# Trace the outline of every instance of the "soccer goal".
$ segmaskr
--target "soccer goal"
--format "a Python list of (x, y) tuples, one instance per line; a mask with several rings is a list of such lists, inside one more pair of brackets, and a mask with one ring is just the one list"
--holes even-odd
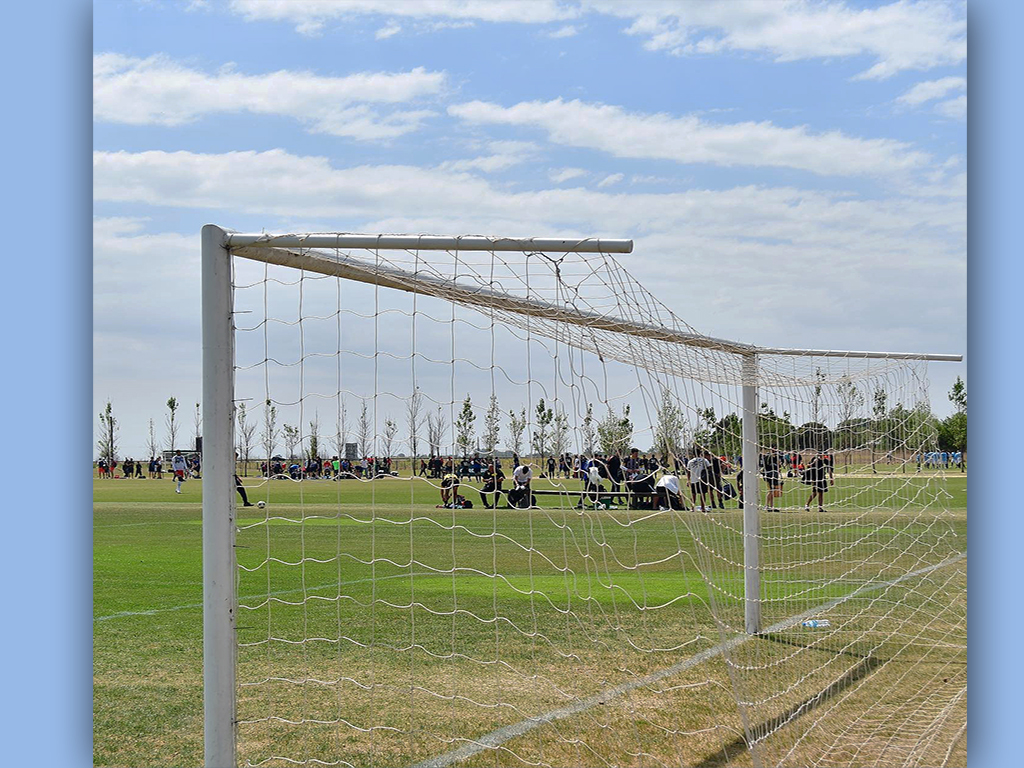
[[(956, 355), (768, 348), (708, 336), (676, 317), (615, 258), (632, 250), (630, 240), (326, 234), (250, 235), (203, 227), (204, 474), (203, 479), (205, 748), (207, 765), (963, 765), (966, 752), (966, 505), (961, 456), (940, 453), (928, 396), (928, 364), (961, 359)], [(236, 473), (247, 478), (248, 507), (236, 493)]]

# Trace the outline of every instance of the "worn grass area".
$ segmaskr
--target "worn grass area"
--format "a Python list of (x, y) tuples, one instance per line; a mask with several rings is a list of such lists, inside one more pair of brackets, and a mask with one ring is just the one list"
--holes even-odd
[[(693, 765), (810, 764), (963, 764), (966, 678), (963, 627), (966, 561), (888, 587), (876, 585), (966, 550), (966, 480), (951, 478), (938, 501), (928, 477), (838, 477), (825, 514), (804, 514), (805, 487), (789, 481), (780, 511), (763, 513), (763, 625), (836, 601), (827, 631), (795, 628), (750, 640), (668, 677), (647, 678), (743, 632), (742, 514), (735, 508), (713, 514), (571, 509), (546, 496), (541, 510), (437, 510), (438, 491), (423, 481), (252, 483), (250, 498), (268, 500), (267, 509), (239, 508), (239, 763), (406, 765), (445, 753), (489, 732), (598, 696), (594, 705), (511, 738), (460, 763), (466, 765)], [(178, 496), (168, 480), (96, 481), (94, 531), (94, 760), (97, 765), (198, 765), (202, 763), (201, 482), (189, 482)], [(622, 683), (634, 686), (620, 695), (604, 695)]]

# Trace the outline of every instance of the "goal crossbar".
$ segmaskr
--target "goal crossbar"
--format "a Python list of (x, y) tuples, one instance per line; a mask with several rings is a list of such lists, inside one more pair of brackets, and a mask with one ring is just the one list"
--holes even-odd
[[(521, 298), (487, 288), (460, 285), (453, 281), (360, 260), (344, 254), (327, 254), (305, 249), (334, 248), (396, 250), (494, 250), (534, 252), (631, 252), (633, 241), (591, 239), (578, 241), (532, 238), (528, 239), (443, 237), (402, 235), (383, 236), (309, 235), (243, 235), (227, 234), (225, 244), (231, 253), (243, 258), (440, 298), (480, 307), (500, 306), (505, 311), (661, 341), (745, 356), (767, 355), (960, 362), (963, 355), (929, 353), (771, 348), (717, 338), (595, 313), (573, 307), (565, 307), (534, 299)], [(608, 246), (621, 244), (624, 250), (608, 250)], [(465, 242), (472, 242), (472, 248), (464, 247)], [(484, 244), (503, 246), (490, 248)]]
[(387, 235), (309, 233), (305, 234), (256, 234), (226, 233), (225, 246), (232, 249), (243, 246), (258, 245), (263, 247), (392, 250), (496, 251), (510, 252), (591, 253), (632, 253), (633, 240), (590, 238), (577, 239), (561, 238), (493, 238), (481, 236)]

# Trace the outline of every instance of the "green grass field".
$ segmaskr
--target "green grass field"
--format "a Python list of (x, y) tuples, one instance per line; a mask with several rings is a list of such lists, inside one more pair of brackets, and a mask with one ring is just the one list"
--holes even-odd
[[(824, 515), (803, 513), (806, 487), (788, 481), (781, 511), (763, 513), (763, 627), (844, 597), (825, 613), (834, 627), (820, 634), (798, 627), (750, 640), (665, 677), (646, 678), (743, 633), (742, 514), (736, 507), (712, 514), (575, 509), (551, 496), (536, 510), (482, 509), (473, 490), (474, 510), (437, 509), (438, 491), (424, 481), (249, 481), (251, 500), (266, 499), (267, 509), (238, 508), (239, 764), (412, 765), (493, 731), (595, 697), (590, 707), (507, 739), (498, 748), (461, 761), (460, 765), (587, 764), (862, 764), (964, 763), (965, 745), (958, 735), (965, 683), (965, 559), (901, 581), (896, 580), (966, 550), (966, 477), (952, 472), (940, 491), (931, 477), (868, 474), (839, 475)], [(94, 759), (96, 766), (202, 764), (201, 481), (189, 481), (180, 496), (166, 480), (97, 480), (94, 497)], [(744, 718), (757, 741), (753, 756), (744, 742)], [(617, 697), (607, 692), (621, 685), (634, 686)]]

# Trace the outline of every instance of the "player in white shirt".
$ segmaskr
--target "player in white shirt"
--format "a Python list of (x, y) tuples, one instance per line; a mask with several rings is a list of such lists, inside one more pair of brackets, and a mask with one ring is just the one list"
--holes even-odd
[(600, 498), (600, 493), (603, 489), (601, 482), (602, 479), (598, 465), (596, 461), (590, 460), (585, 472), (585, 497), (581, 499), (580, 505), (582, 509), (584, 498), (596, 505)]
[(532, 468), (527, 465), (521, 465), (516, 467), (513, 473), (513, 480), (516, 484), (516, 485), (528, 487), (532, 479), (533, 475)]
[(175, 493), (181, 493), (181, 484), (185, 481), (187, 469), (187, 462), (178, 450), (172, 459), (172, 470), (176, 484)]
[(513, 480), (514, 488), (509, 491), (508, 498), (509, 506), (516, 507), (524, 506), (522, 502), (526, 500), (525, 507), (530, 506), (532, 499), (530, 484), (532, 480), (533, 474), (532, 468), (528, 465), (523, 464), (516, 467), (513, 472)]
[(675, 474), (666, 474), (659, 479), (656, 485), (656, 490), (659, 502), (659, 508), (663, 511), (675, 509), (686, 510), (682, 497), (679, 479)]
[[(687, 468), (689, 479), (691, 494), (694, 510), (705, 511), (707, 487), (704, 481), (704, 473), (710, 468), (710, 463), (702, 456), (697, 454), (687, 462)], [(697, 498), (699, 495), (701, 500), (700, 506), (698, 505)]]

